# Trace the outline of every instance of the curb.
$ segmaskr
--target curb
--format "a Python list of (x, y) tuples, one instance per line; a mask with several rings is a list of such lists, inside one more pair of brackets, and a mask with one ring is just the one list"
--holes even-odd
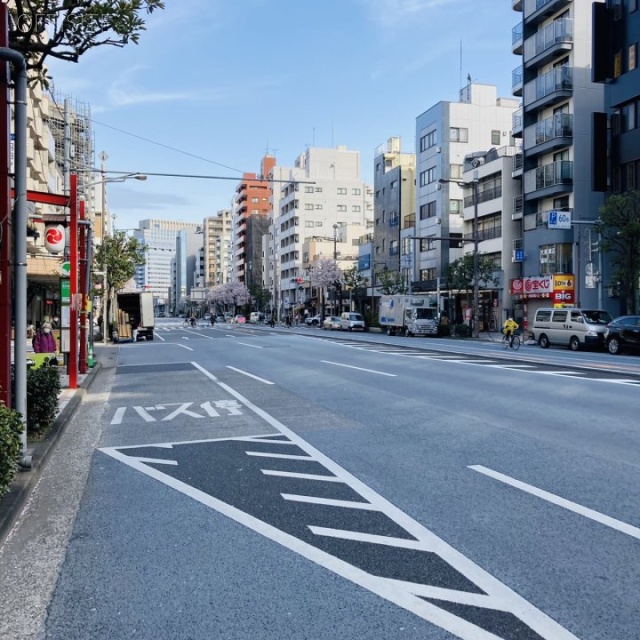
[(78, 387), (71, 398), (53, 422), (51, 427), (44, 439), (29, 446), (29, 452), (33, 457), (33, 465), (31, 470), (21, 470), (16, 475), (7, 494), (0, 499), (0, 546), (12, 528), (38, 481), (55, 447), (96, 376), (101, 366), (97, 361), (95, 365), (88, 373), (82, 387)]

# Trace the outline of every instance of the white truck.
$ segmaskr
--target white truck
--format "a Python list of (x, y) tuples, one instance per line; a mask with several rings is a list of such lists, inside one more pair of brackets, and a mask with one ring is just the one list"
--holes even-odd
[(435, 295), (383, 295), (380, 300), (379, 323), (386, 331), (387, 335), (424, 336), (429, 335), (438, 336), (439, 317)]
[(153, 300), (153, 292), (147, 291), (145, 292), (135, 292), (117, 293), (116, 298), (116, 329), (112, 335), (113, 342), (117, 342), (124, 339), (132, 339), (133, 325), (138, 327), (137, 339), (153, 340), (155, 322)]

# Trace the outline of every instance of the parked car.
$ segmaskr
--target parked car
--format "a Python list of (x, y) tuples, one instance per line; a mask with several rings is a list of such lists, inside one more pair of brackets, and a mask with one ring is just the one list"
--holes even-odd
[(606, 311), (598, 309), (565, 308), (559, 309), (549, 307), (536, 310), (533, 326), (533, 336), (542, 348), (546, 348), (553, 344), (568, 346), (571, 350), (576, 351), (583, 347), (588, 346), (604, 348), (604, 336), (606, 325), (612, 321), (610, 314)]
[(211, 318), (211, 314), (208, 312), (204, 314), (203, 319), (209, 321)]
[(242, 315), (237, 315), (233, 318), (232, 322), (235, 323), (242, 324), (246, 323), (246, 317)]
[(341, 328), (340, 317), (336, 316), (327, 316), (324, 320), (322, 325), (323, 329), (328, 330), (340, 330)]
[(635, 351), (640, 352), (640, 316), (621, 316), (609, 323), (606, 328), (604, 338), (608, 351), (612, 354), (618, 354), (624, 351)]
[(323, 320), (322, 315), (316, 315), (314, 316), (305, 318), (305, 324), (309, 325), (310, 326), (320, 326), (323, 322)]
[(226, 323), (226, 319), (224, 316), (220, 315), (219, 315), (217, 316), (216, 317), (216, 323)]
[(341, 329), (351, 331), (357, 329), (364, 331), (366, 326), (363, 318), (361, 314), (352, 312), (345, 312), (341, 314), (340, 321)]

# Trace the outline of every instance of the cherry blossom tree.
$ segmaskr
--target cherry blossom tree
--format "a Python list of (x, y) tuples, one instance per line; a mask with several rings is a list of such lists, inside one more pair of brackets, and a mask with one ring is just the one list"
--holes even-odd
[(337, 288), (341, 286), (342, 280), (342, 273), (335, 261), (329, 258), (321, 258), (315, 266), (311, 268), (309, 273), (310, 281), (313, 285), (320, 287), (322, 291), (322, 315), (325, 316), (325, 292), (329, 287), (333, 286)]
[(236, 281), (218, 285), (209, 290), (208, 297), (208, 303), (211, 304), (221, 303), (225, 305), (232, 305), (234, 315), (236, 315), (237, 307), (248, 303), (250, 299), (250, 293), (244, 284)]

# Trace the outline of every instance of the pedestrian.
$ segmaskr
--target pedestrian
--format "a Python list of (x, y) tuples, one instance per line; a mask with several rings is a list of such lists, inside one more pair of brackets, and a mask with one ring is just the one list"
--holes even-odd
[(275, 314), (272, 313), (270, 319), (269, 323), (272, 329), (273, 328), (275, 327)]
[(216, 318), (214, 313), (211, 313), (210, 317), (210, 321), (212, 328), (216, 323)]
[(36, 331), (36, 335), (33, 337), (32, 344), (33, 348), (36, 353), (57, 353), (57, 346), (55, 338), (51, 332), (52, 328), (50, 323), (46, 322)]
[(132, 342), (137, 342), (138, 333), (140, 322), (137, 318), (133, 318), (131, 321), (132, 333)]
[(54, 315), (52, 319), (51, 324), (53, 329), (57, 329), (60, 327), (60, 323), (59, 318), (57, 315)]
[(291, 316), (288, 314), (287, 314), (285, 319), (285, 323), (288, 328), (291, 328), (292, 320), (291, 321)]

